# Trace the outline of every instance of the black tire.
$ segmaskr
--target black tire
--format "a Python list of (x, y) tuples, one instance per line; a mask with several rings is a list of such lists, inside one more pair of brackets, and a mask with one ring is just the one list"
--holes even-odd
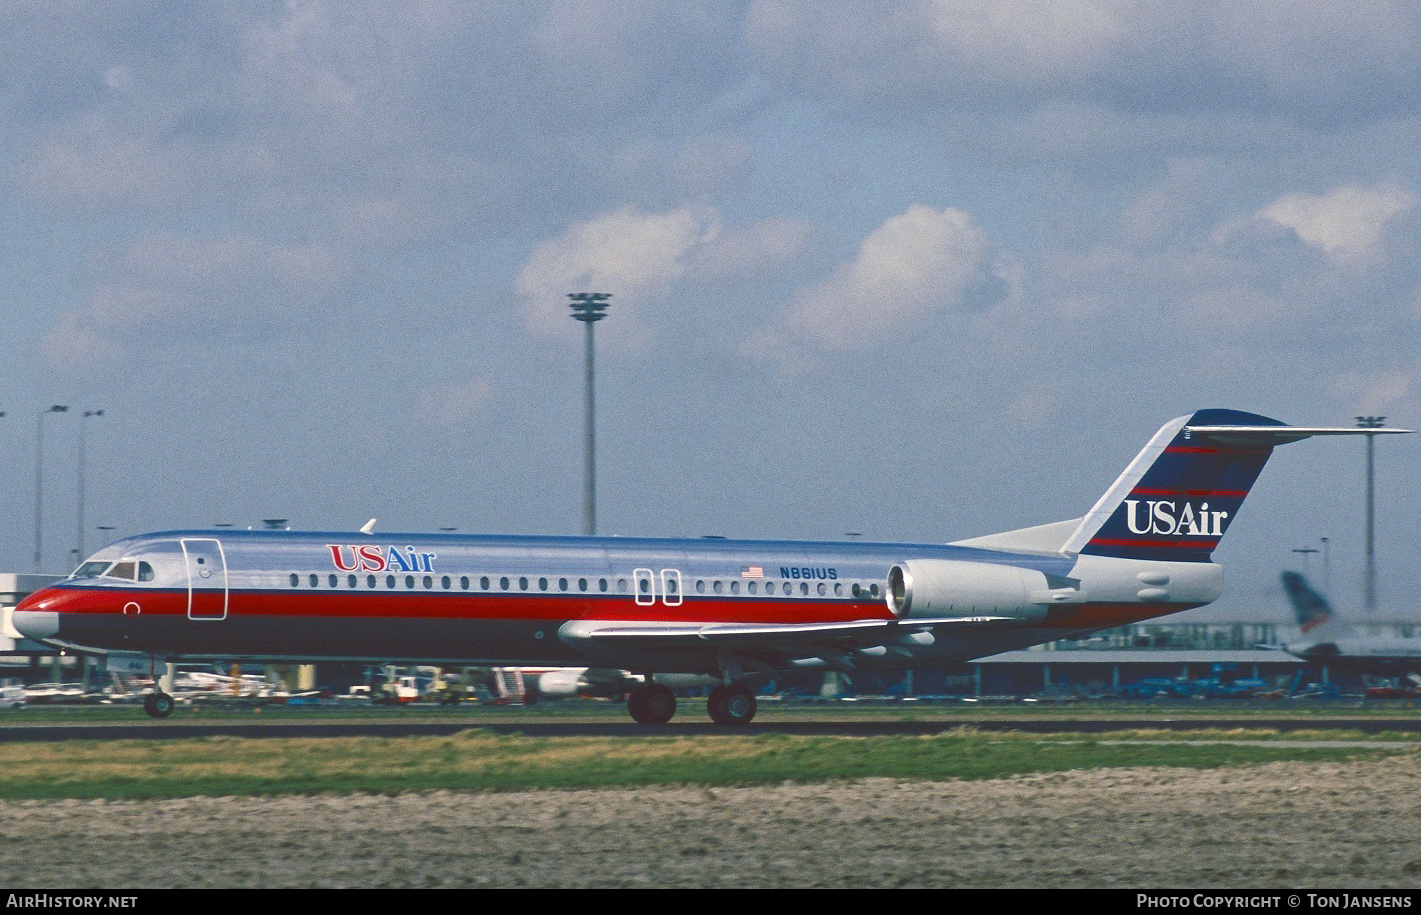
[(173, 697), (160, 691), (147, 695), (144, 700), (144, 710), (151, 717), (161, 719), (169, 717), (173, 713), (175, 705)]
[(757, 702), (752, 692), (744, 685), (735, 685), (715, 687), (708, 697), (707, 710), (712, 720), (719, 725), (735, 726), (748, 724), (755, 716), (757, 709)]
[(637, 723), (646, 724), (664, 724), (674, 716), (676, 709), (676, 698), (668, 687), (657, 685), (636, 688), (628, 696), (628, 711)]

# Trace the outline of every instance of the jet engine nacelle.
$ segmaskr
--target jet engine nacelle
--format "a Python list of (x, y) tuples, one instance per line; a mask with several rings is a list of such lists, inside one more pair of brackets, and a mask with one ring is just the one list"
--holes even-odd
[(551, 698), (568, 698), (580, 696), (587, 685), (584, 676), (586, 668), (568, 668), (564, 669), (545, 671), (537, 677), (537, 691), (541, 696)]
[(1081, 600), (1080, 591), (1068, 590), (1054, 600), (1045, 575), (1039, 571), (1000, 564), (947, 560), (926, 559), (906, 561), (895, 565), (889, 571), (886, 599), (889, 609), (899, 618), (938, 618), (992, 616), (1031, 620), (1043, 618), (1050, 603)]

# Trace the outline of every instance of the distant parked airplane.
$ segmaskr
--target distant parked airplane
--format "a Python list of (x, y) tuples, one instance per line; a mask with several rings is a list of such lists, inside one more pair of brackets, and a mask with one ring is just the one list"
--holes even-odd
[[(1197, 607), (1220, 596), (1223, 570), (1210, 559), (1274, 446), (1313, 436), (1406, 431), (1292, 426), (1264, 417), (1230, 410), (1203, 410), (1166, 423), (1083, 518), (942, 545), (409, 534), (389, 535), (276, 531), (173, 531), (124, 539), (96, 553), (68, 578), (27, 598), (13, 613), (14, 626), (27, 636), (63, 648), (144, 656), (155, 666), (177, 660), (315, 661), (588, 668), (576, 676), (628, 694), (629, 712), (639, 723), (666, 723), (677, 709), (668, 677), (703, 676), (718, 684), (709, 694), (708, 713), (719, 724), (744, 724), (757, 710), (751, 684), (780, 670), (903, 669), (962, 661)], [(157, 718), (172, 713), (172, 697), (155, 690), (145, 708)]]
[(1354, 623), (1336, 616), (1329, 602), (1309, 585), (1303, 575), (1289, 571), (1282, 573), (1282, 582), (1292, 604), (1304, 637), (1299, 641), (1283, 646), (1287, 652), (1302, 659), (1380, 675), (1400, 676), (1421, 673), (1421, 638), (1407, 638), (1399, 636), (1367, 636), (1356, 633)]

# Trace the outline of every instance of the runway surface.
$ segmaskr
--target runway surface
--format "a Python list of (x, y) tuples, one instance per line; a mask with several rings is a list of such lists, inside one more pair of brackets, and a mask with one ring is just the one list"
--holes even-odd
[(810, 736), (932, 735), (967, 726), (976, 730), (1090, 734), (1137, 730), (1273, 730), (1281, 732), (1316, 730), (1349, 730), (1367, 734), (1398, 733), (1421, 735), (1421, 716), (1357, 717), (1196, 717), (1086, 717), (1054, 716), (1047, 718), (948, 718), (929, 720), (767, 720), (732, 729), (688, 716), (686, 720), (651, 726), (606, 719), (537, 718), (534, 712), (503, 719), (453, 717), (438, 721), (409, 721), (387, 720), (343, 721), (289, 719), (278, 721), (175, 719), (152, 721), (137, 713), (133, 721), (30, 723), (0, 717), (0, 742), (34, 742), (125, 739), (166, 740), (219, 736), (261, 738), (446, 735), (474, 729), (541, 737), (578, 736), (676, 736), (777, 733)]

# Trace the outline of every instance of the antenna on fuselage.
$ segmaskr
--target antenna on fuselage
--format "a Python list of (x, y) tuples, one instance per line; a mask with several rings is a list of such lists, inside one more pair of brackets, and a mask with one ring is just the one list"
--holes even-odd
[(366, 535), (373, 535), (373, 532), (377, 519), (372, 517), (366, 524), (359, 529), (359, 532)]

